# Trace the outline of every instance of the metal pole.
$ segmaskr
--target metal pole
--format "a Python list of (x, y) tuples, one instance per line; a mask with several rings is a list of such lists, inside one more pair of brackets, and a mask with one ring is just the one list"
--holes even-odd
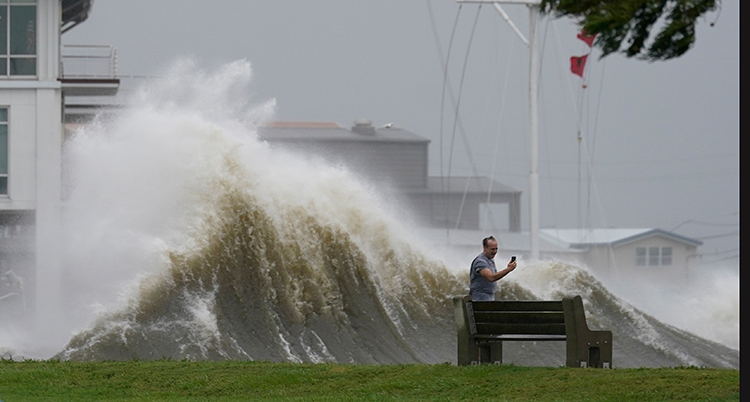
[(529, 102), (530, 136), (530, 166), (529, 187), (530, 209), (530, 232), (531, 260), (539, 260), (539, 186), (538, 163), (538, 95), (539, 61), (537, 43), (537, 23), (538, 17), (537, 6), (529, 5), (529, 46), (530, 50), (529, 77)]

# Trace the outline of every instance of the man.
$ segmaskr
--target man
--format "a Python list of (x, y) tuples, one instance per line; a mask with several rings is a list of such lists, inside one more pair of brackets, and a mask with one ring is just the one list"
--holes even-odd
[(470, 295), (472, 300), (494, 300), (494, 295), (497, 281), (501, 279), (516, 268), (516, 262), (513, 258), (504, 270), (497, 272), (494, 260), (498, 250), (498, 244), (494, 237), (490, 236), (483, 239), (483, 252), (476, 257), (471, 264), (470, 277)]

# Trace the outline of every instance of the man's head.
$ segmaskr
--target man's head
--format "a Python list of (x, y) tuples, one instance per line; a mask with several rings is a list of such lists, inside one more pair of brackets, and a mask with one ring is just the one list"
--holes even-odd
[(483, 239), (483, 252), (488, 258), (493, 259), (496, 254), (498, 250), (498, 243), (492, 235), (488, 237)]

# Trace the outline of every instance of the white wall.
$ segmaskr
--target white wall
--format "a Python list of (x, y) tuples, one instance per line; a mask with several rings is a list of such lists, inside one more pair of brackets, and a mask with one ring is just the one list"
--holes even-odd
[(34, 209), (36, 205), (36, 133), (37, 129), (36, 90), (30, 89), (0, 89), (0, 106), (9, 107), (9, 164), (8, 168), (9, 178), (8, 199), (0, 199), (0, 209)]
[(21, 78), (9, 77), (0, 79), (0, 105), (9, 109), (9, 172), (8, 197), (0, 197), (0, 210), (35, 210), (35, 272), (28, 272), (24, 275), (34, 285), (36, 302), (37, 321), (49, 324), (48, 320), (55, 316), (55, 309), (59, 306), (61, 270), (61, 206), (62, 138), (63, 134), (61, 85), (58, 79), (59, 69), (61, 12), (59, 0), (39, 0), (37, 4), (37, 78)]
[(60, 27), (60, 0), (39, 0), (37, 6), (37, 71), (38, 75), (36, 79), (24, 79), (6, 78), (0, 79), (0, 106), (9, 107), (9, 181), (8, 198), (0, 197), (0, 209), (36, 209), (39, 189), (47, 193), (48, 186), (57, 187), (49, 189), (50, 193), (59, 192), (61, 145), (62, 125), (61, 106), (62, 102), (60, 84), (57, 80), (59, 71)]

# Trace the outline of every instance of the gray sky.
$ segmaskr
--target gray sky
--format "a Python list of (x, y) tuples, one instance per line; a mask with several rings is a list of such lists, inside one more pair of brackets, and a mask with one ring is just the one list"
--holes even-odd
[[(117, 50), (119, 75), (157, 75), (178, 57), (193, 57), (207, 70), (238, 59), (248, 59), (254, 67), (253, 92), (246, 95), (257, 103), (276, 98), (278, 121), (334, 121), (346, 126), (363, 116), (380, 125), (390, 122), (430, 139), (430, 175), (487, 175), (524, 191), (523, 227), (528, 229), (528, 191), (529, 153), (527, 100), (528, 50), (491, 6), (463, 5), (447, 0), (290, 1), (95, 0), (90, 19), (63, 35), (63, 44), (113, 45)], [(572, 228), (582, 223), (594, 227), (657, 227), (704, 240), (704, 262), (719, 262), (739, 254), (739, 1), (723, 1), (723, 10), (699, 21), (696, 46), (680, 59), (653, 63), (613, 55), (599, 61), (600, 51), (594, 49), (586, 67), (586, 90), (578, 77), (569, 72), (569, 57), (587, 54), (588, 47), (576, 38), (577, 28), (571, 19), (544, 19), (538, 24), (543, 51), (540, 99), (540, 154), (541, 227)], [(455, 111), (444, 87), (442, 63), (450, 47), (448, 80), (456, 97), (460, 93), (460, 126), (454, 126)], [(527, 34), (528, 12), (524, 6), (504, 6), (522, 32)], [(594, 179), (587, 187), (587, 169), (579, 181), (579, 166), (591, 165)], [(584, 140), (576, 141), (579, 126)], [(464, 134), (471, 150), (464, 148)], [(739, 257), (728, 261), (737, 266)]]

